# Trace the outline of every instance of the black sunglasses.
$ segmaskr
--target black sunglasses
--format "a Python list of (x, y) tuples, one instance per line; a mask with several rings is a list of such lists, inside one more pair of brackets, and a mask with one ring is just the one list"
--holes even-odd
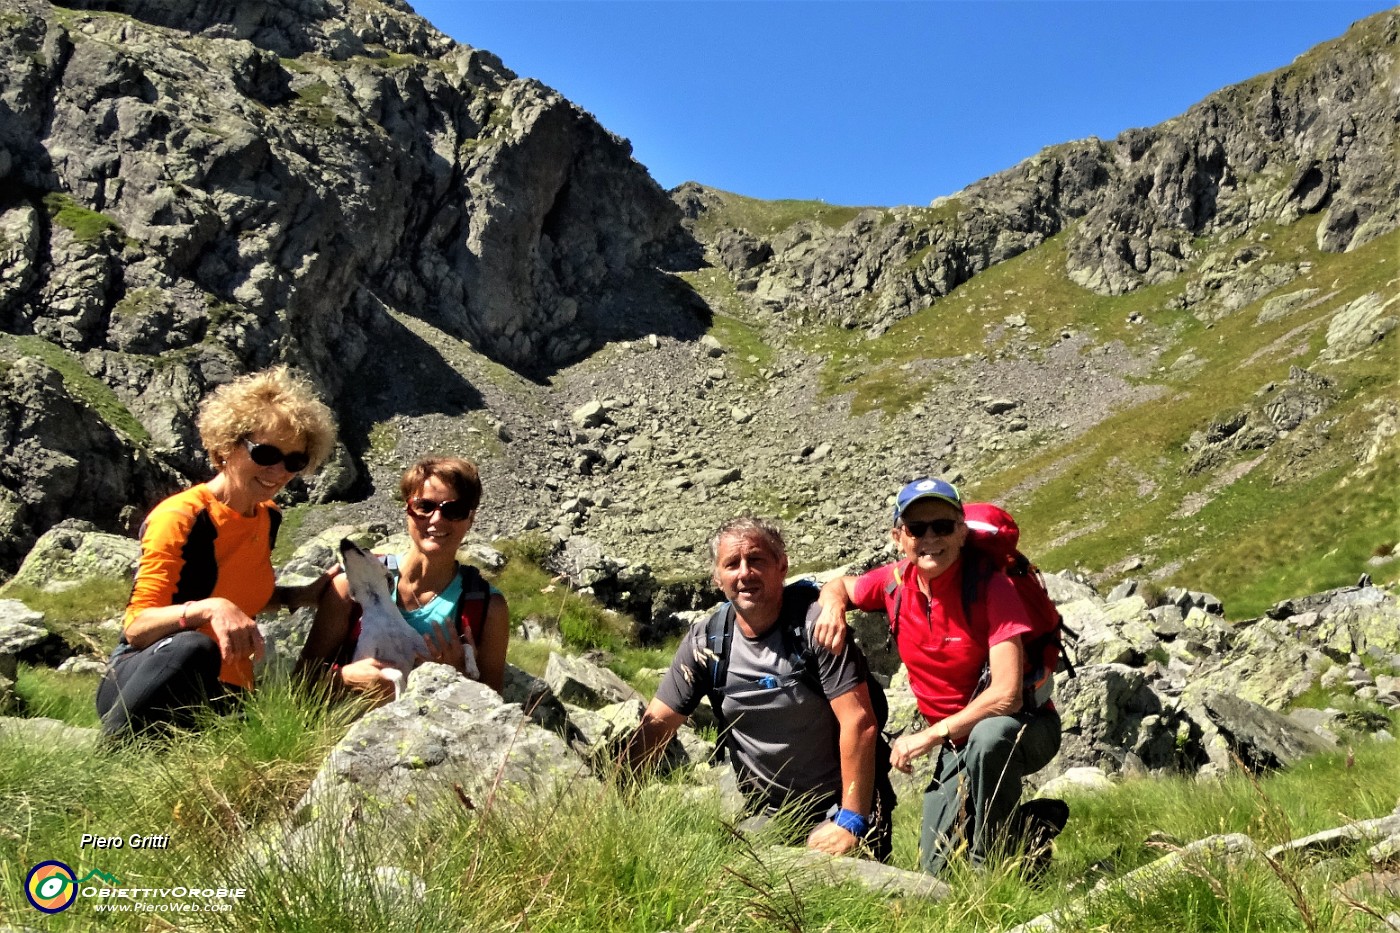
[(243, 442), (247, 449), (251, 460), (259, 466), (268, 467), (281, 463), (288, 472), (297, 474), (308, 467), (310, 459), (307, 453), (300, 451), (285, 453), (275, 445), (254, 442), (250, 439), (245, 438)]
[(941, 518), (928, 521), (903, 521), (903, 527), (909, 536), (916, 539), (924, 536), (928, 531), (932, 531), (936, 537), (945, 537), (955, 533), (959, 523), (956, 519)]
[(463, 500), (450, 500), (439, 502), (434, 500), (418, 497), (408, 499), (407, 508), (410, 514), (423, 519), (428, 519), (436, 512), (440, 512), (443, 518), (448, 521), (461, 521), (470, 517), (472, 511)]

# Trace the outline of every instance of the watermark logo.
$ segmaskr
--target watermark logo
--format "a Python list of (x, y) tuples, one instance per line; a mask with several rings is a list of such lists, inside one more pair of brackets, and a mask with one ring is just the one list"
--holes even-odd
[(79, 880), (72, 869), (62, 861), (48, 860), (33, 866), (26, 877), (25, 890), (26, 896), (32, 906), (38, 910), (51, 914), (60, 912), (71, 906), (78, 897), (79, 886), (95, 877), (112, 884), (120, 884), (119, 879), (95, 868)]
[(76, 900), (78, 892), (76, 877), (70, 867), (63, 862), (51, 860), (39, 863), (32, 868), (26, 878), (25, 893), (32, 906), (45, 913), (58, 913), (68, 908)]

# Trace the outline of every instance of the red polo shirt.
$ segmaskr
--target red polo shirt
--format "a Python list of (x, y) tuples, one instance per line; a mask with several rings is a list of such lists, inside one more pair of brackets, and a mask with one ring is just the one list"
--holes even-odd
[(907, 560), (876, 568), (858, 577), (854, 587), (855, 606), (865, 612), (885, 611), (893, 623), (898, 602), (897, 650), (909, 674), (912, 691), (924, 716), (933, 724), (966, 707), (988, 660), (989, 646), (1032, 632), (1030, 619), (1010, 580), (998, 572), (987, 581), (985, 618), (965, 619), (961, 608), (962, 559), (930, 583), (931, 598), (923, 593)]

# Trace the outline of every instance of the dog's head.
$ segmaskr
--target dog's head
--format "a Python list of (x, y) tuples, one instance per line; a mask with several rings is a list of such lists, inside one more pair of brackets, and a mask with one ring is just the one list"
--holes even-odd
[(347, 578), (352, 598), (363, 607), (386, 607), (395, 608), (391, 590), (392, 577), (387, 568), (369, 551), (357, 545), (349, 539), (343, 539), (340, 544), (341, 562)]

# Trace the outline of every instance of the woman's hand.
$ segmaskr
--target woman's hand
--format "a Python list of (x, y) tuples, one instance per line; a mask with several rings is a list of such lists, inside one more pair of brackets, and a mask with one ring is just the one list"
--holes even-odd
[(392, 681), (382, 673), (393, 666), (374, 658), (365, 658), (343, 666), (338, 670), (342, 685), (349, 690), (377, 700), (392, 699), (394, 693)]
[(932, 726), (917, 733), (901, 736), (891, 746), (891, 765), (903, 773), (911, 773), (914, 760), (926, 756), (936, 747), (941, 744), (941, 737), (936, 734)]
[(289, 611), (301, 608), (318, 606), (321, 601), (332, 588), (332, 581), (344, 572), (340, 564), (335, 564), (310, 583), (300, 586), (277, 586), (274, 592), (274, 600)]
[(418, 653), (420, 663), (431, 662), (445, 664), (461, 672), (465, 666), (465, 652), (462, 641), (456, 637), (449, 627), (435, 622), (429, 635), (424, 636), (424, 649)]
[(821, 605), (821, 613), (812, 626), (812, 634), (814, 642), (834, 655), (840, 653), (843, 649), (847, 632), (846, 607), (839, 602), (822, 600)]
[(209, 626), (223, 658), (259, 660), (264, 656), (265, 646), (263, 637), (255, 621), (230, 600), (220, 597), (212, 597), (190, 603), (185, 616), (189, 628)]

